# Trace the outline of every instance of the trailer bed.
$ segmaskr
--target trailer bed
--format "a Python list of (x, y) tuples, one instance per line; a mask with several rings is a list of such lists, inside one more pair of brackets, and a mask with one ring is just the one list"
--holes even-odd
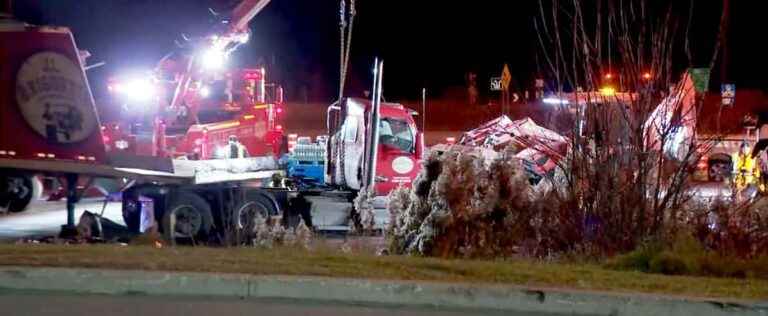
[(122, 178), (144, 182), (156, 182), (168, 184), (207, 184), (246, 181), (256, 181), (270, 178), (277, 174), (284, 174), (273, 157), (260, 157), (229, 159), (203, 160), (198, 161), (192, 160), (153, 158), (143, 157), (133, 161), (123, 158), (114, 159), (112, 164), (103, 164), (85, 163), (63, 160), (27, 160), (0, 158), (0, 168), (59, 174), (74, 174), (97, 177), (114, 178)]

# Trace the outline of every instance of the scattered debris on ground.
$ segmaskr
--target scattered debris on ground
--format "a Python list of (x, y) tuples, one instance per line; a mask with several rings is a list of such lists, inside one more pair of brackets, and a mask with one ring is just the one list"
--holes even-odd
[(130, 232), (127, 227), (110, 220), (98, 214), (87, 211), (85, 211), (81, 216), (77, 226), (77, 236), (76, 238), (85, 242), (128, 242), (137, 236), (137, 234)]
[(270, 248), (283, 246), (288, 247), (297, 247), (305, 249), (309, 249), (311, 245), (313, 233), (301, 218), (298, 225), (294, 228), (286, 228), (281, 223), (274, 221), (266, 221), (260, 224), (256, 230), (256, 235), (252, 242), (253, 246), (257, 247)]

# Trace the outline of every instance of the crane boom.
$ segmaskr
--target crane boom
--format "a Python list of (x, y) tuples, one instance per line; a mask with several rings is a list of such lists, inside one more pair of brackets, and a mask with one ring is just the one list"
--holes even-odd
[(248, 28), (248, 23), (261, 11), (269, 4), (271, 0), (244, 0), (232, 11), (231, 24), (233, 32), (246, 32)]
[[(272, 1), (270, 0), (242, 0), (232, 11), (229, 23), (230, 27), (225, 33), (217, 35), (211, 44), (219, 52), (230, 51), (237, 47), (240, 43), (244, 43), (243, 39), (247, 40), (250, 32), (247, 24)], [(195, 62), (195, 56), (186, 60), (184, 70), (171, 102), (170, 107), (174, 108), (178, 106), (183, 98), (192, 78), (192, 68)]]

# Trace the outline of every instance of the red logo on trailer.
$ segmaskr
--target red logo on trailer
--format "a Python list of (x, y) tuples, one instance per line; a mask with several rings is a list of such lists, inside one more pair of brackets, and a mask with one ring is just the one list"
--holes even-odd
[(26, 27), (19, 23), (18, 27), (0, 29), (0, 58), (4, 65), (0, 69), (0, 131), (0, 158), (64, 160), (70, 160), (93, 163), (106, 163), (106, 157), (94, 104), (72, 35), (67, 28), (48, 28)]
[(95, 113), (89, 107), (90, 94), (83, 78), (81, 69), (65, 56), (54, 52), (41, 52), (33, 55), (25, 60), (16, 76), (16, 100), (21, 113), (26, 121), (33, 129), (50, 143), (57, 144), (64, 144), (81, 142), (94, 132), (98, 126)]

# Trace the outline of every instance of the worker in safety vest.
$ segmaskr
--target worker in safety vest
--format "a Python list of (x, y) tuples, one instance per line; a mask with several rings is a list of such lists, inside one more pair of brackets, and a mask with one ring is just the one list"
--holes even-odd
[(760, 172), (759, 183), (759, 188), (761, 192), (765, 192), (768, 185), (768, 150), (764, 149), (759, 151), (755, 159), (757, 160), (758, 166)]
[(740, 190), (745, 188), (751, 184), (757, 184), (756, 180), (760, 178), (760, 170), (755, 158), (751, 154), (749, 145), (745, 142), (743, 142), (739, 152), (733, 154), (732, 156), (734, 176), (734, 183), (737, 189)]
[(228, 158), (245, 158), (249, 156), (247, 149), (243, 144), (239, 142), (237, 136), (233, 135), (229, 135), (228, 144), (229, 153)]

